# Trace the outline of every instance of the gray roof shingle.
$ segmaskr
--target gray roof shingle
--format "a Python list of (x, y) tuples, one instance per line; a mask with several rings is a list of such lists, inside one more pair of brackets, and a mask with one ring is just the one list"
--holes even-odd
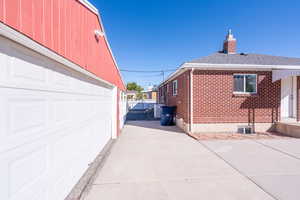
[(188, 63), (198, 63), (219, 64), (239, 64), (258, 65), (300, 65), (300, 58), (285, 57), (279, 56), (275, 56), (259, 54), (230, 54), (218, 53), (214, 53), (214, 54), (204, 57), (187, 62)]

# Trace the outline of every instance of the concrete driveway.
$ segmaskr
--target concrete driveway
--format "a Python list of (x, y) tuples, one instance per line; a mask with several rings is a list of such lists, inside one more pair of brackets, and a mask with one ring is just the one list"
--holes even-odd
[(84, 200), (126, 200), (197, 200), (201, 199), (214, 200), (257, 200), (280, 199), (284, 200), (299, 199), (300, 193), (299, 187), (300, 183), (300, 141), (296, 139), (251, 140), (223, 141), (211, 141), (199, 142), (184, 134), (175, 127), (161, 127), (157, 121), (133, 121), (125, 126), (123, 133), (112, 149), (111, 154), (95, 179), (94, 183), (90, 185), (90, 191)]

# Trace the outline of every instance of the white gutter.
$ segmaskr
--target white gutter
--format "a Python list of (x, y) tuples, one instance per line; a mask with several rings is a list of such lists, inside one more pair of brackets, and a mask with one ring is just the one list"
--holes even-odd
[(264, 71), (283, 70), (283, 69), (290, 70), (300, 70), (300, 65), (259, 65), (239, 64), (220, 64), (200, 63), (185, 63), (181, 65), (179, 69), (178, 69), (173, 73), (164, 81), (159, 85), (159, 87), (170, 80), (176, 77), (182, 73), (189, 69), (193, 69), (210, 70), (236, 70), (257, 71)]
[(190, 133), (193, 133), (193, 76), (194, 68), (192, 68), (190, 72)]
[(300, 69), (300, 65), (262, 65), (244, 64), (220, 64), (202, 63), (184, 63), (183, 67), (207, 69), (215, 70), (213, 69), (218, 69), (231, 70), (229, 69), (236, 70), (260, 70), (264, 69), (264, 70), (283, 69)]
[(71, 69), (76, 71), (100, 82), (102, 86), (109, 88), (113, 88), (115, 86), (114, 85), (100, 78), (94, 74), (84, 69), (78, 65), (61, 56), (55, 52), (47, 48), (21, 33), (11, 28), (5, 24), (1, 22), (0, 23), (0, 35), (5, 37), (22, 45), (40, 54), (58, 62), (66, 66)]

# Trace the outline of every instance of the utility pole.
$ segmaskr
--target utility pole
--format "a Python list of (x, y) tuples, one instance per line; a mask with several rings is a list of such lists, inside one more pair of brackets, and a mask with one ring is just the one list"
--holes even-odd
[(164, 70), (162, 70), (161, 73), (163, 77), (163, 82), (165, 78), (164, 75)]

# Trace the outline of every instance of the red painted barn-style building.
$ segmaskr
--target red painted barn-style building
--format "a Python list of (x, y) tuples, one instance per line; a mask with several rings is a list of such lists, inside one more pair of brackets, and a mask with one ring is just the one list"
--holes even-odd
[(97, 155), (111, 139), (118, 136), (123, 125), (126, 105), (123, 91), (125, 87), (112, 52), (110, 48), (98, 10), (86, 0), (0, 0), (0, 132), (1, 186), (0, 199), (64, 199)]

